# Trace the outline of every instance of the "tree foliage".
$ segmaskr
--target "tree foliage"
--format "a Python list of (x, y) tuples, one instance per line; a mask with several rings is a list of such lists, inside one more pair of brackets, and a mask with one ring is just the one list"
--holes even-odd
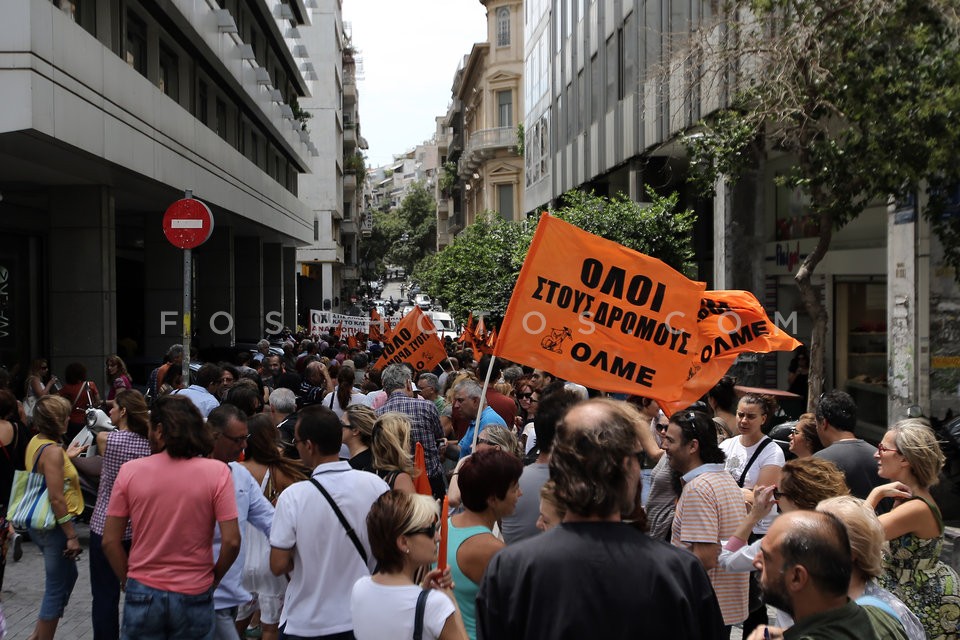
[(707, 190), (721, 173), (731, 182), (760, 155), (770, 150), (791, 154), (795, 159), (792, 169), (777, 179), (783, 185), (799, 189), (809, 197), (809, 211), (820, 219), (818, 242), (799, 267), (796, 279), (814, 326), (811, 350), (810, 399), (820, 395), (827, 314), (809, 280), (829, 247), (833, 231), (856, 217), (873, 201), (907, 197), (926, 189), (931, 201), (925, 212), (944, 244), (948, 263), (960, 268), (960, 217), (942, 215), (948, 192), (960, 181), (960, 24), (955, 3), (944, 0), (729, 0), (718, 22), (706, 25), (694, 39), (690, 59), (701, 61), (701, 78), (734, 78), (730, 106), (714, 114), (687, 140), (694, 177)]
[[(465, 319), (470, 312), (487, 312), (496, 322), (503, 317), (535, 230), (536, 220), (515, 222), (505, 220), (495, 212), (485, 212), (445, 249), (419, 263), (413, 276), (433, 297), (441, 299), (457, 319)], [(677, 195), (662, 197), (648, 189), (649, 204), (632, 202), (621, 194), (611, 199), (577, 191), (568, 192), (563, 198), (563, 205), (552, 214), (587, 231), (660, 259), (681, 272), (691, 276), (694, 270), (692, 236), (695, 214), (691, 211), (676, 211)]]
[(373, 211), (374, 221), (372, 235), (361, 242), (360, 252), (363, 262), (374, 263), (376, 272), (382, 272), (385, 264), (401, 266), (409, 273), (416, 263), (436, 250), (436, 204), (432, 194), (419, 182), (412, 185), (398, 208), (388, 211)]

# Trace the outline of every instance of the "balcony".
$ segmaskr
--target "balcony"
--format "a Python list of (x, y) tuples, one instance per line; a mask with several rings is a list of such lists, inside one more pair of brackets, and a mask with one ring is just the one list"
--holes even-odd
[(355, 218), (348, 219), (344, 219), (341, 223), (341, 235), (354, 235), (358, 233), (359, 229), (357, 222)]
[(346, 280), (359, 280), (360, 276), (360, 272), (359, 267), (355, 266), (343, 266), (340, 271), (341, 279)]
[(438, 219), (443, 220), (447, 218), (449, 213), (449, 199), (441, 195), (437, 201), (437, 211)]
[(357, 180), (355, 175), (351, 173), (343, 175), (343, 189), (346, 201), (347, 199), (348, 201), (347, 194), (351, 195), (356, 192), (357, 186)]
[(357, 146), (357, 135), (355, 125), (349, 124), (344, 126), (343, 139), (343, 146), (345, 153), (351, 153), (355, 151)]
[(357, 100), (357, 93), (356, 80), (354, 75), (345, 73), (343, 79), (343, 101), (344, 107), (355, 104)]
[(471, 134), (459, 162), (460, 172), (465, 173), (478, 167), (486, 160), (494, 157), (497, 152), (508, 150), (515, 151), (517, 144), (517, 130), (512, 127), (501, 127), (497, 128), (477, 130)]

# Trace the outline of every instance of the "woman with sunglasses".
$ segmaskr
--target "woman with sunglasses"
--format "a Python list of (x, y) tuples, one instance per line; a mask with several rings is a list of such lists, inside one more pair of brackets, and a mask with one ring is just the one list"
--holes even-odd
[(439, 537), (439, 505), (430, 497), (393, 490), (382, 494), (371, 507), (366, 522), (371, 550), (379, 566), (376, 574), (359, 579), (354, 585), (351, 598), (351, 610), (356, 640), (379, 640), (383, 638), (412, 638), (417, 620), (417, 605), (420, 598), (425, 598), (422, 616), (422, 640), (464, 640), (468, 637), (452, 588), (450, 569), (429, 571), (419, 585), (415, 580), (417, 572), (436, 562)]
[(889, 544), (889, 554), (884, 557), (884, 571), (879, 583), (899, 598), (919, 617), (929, 638), (956, 640), (960, 635), (958, 620), (960, 613), (960, 576), (948, 565), (939, 560), (943, 544), (944, 524), (940, 511), (930, 493), (930, 488), (937, 483), (945, 460), (933, 431), (924, 420), (908, 419), (899, 422), (887, 431), (877, 449), (878, 471), (880, 477), (893, 481), (874, 488), (865, 500), (874, 510), (883, 498), (894, 498), (894, 509), (878, 516)]
[(371, 449), (373, 427), (377, 419), (376, 412), (370, 407), (359, 404), (353, 404), (348, 406), (341, 417), (342, 429), (342, 441), (349, 451), (349, 464), (353, 469), (374, 472), (373, 461), (373, 453)]
[(803, 458), (810, 457), (824, 448), (817, 432), (815, 415), (811, 413), (804, 413), (798, 419), (789, 436), (789, 450), (798, 458)]

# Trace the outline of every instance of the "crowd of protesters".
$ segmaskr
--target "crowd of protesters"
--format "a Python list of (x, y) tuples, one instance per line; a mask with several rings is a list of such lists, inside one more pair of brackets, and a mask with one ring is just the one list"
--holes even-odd
[(856, 437), (857, 406), (844, 391), (827, 392), (793, 427), (788, 448), (769, 438), (776, 407), (771, 396), (739, 393), (725, 377), (698, 404), (667, 414), (650, 397), (612, 397), (557, 378), (548, 371), (455, 349), (437, 370), (417, 372), (407, 364), (378, 365), (383, 348), (375, 341), (358, 346), (330, 335), (272, 345), (265, 340), (235, 362), (205, 363), (185, 381), (181, 378), (182, 346), (174, 344), (138, 390), (121, 357), (109, 356), (104, 397), (78, 362), (66, 367), (63, 386), (42, 358), (34, 362), (19, 394), (0, 388), (0, 488), (8, 496), (14, 470), (30, 468), (45, 476), (57, 525), (52, 531), (15, 532), (0, 525), (0, 543), (18, 548), (24, 533), (44, 552), (45, 591), (32, 640), (53, 638), (77, 577), (76, 558), (82, 552), (74, 523), (85, 512), (73, 460), (84, 450), (68, 446), (89, 407), (103, 406), (116, 430), (99, 434), (94, 444), (103, 465), (90, 524), (91, 619), (95, 638), (339, 639), (424, 638), (728, 638), (735, 625), (745, 638), (960, 639), (960, 577), (940, 560), (944, 523), (930, 491), (945, 461), (929, 424), (914, 418), (891, 425), (878, 448)]

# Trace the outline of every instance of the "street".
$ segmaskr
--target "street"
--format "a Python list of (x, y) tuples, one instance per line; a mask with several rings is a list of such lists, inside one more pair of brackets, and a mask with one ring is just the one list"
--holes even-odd
[[(7, 627), (7, 639), (20, 640), (28, 637), (34, 628), (44, 588), (44, 570), (42, 557), (38, 548), (33, 543), (23, 543), (23, 558), (18, 562), (14, 562), (12, 545), (8, 552), (2, 594), (2, 605)], [(76, 527), (79, 540), (84, 552), (78, 561), (79, 575), (68, 606), (57, 630), (57, 637), (73, 640), (88, 640), (93, 638), (91, 615), (91, 597), (87, 551), (89, 547), (89, 527), (79, 522)]]

